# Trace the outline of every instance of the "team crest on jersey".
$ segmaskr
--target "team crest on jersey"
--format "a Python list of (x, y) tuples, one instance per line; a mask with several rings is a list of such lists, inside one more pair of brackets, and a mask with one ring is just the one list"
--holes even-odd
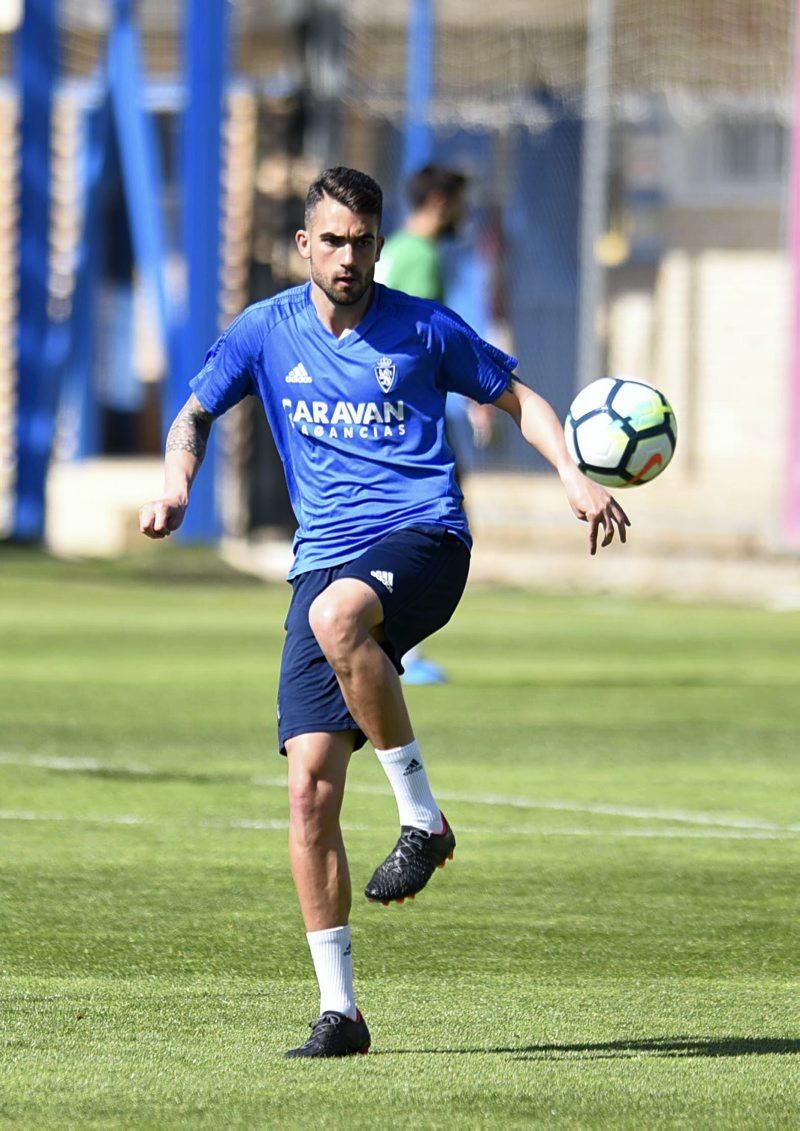
[(374, 372), (379, 385), (381, 389), (384, 393), (388, 393), (394, 385), (397, 371), (396, 366), (391, 358), (383, 356), (379, 358), (374, 368)]

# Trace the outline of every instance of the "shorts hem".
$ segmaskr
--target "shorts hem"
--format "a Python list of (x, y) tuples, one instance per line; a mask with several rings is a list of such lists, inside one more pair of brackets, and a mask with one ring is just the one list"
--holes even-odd
[(380, 603), (385, 617), (386, 615), (386, 607), (384, 603), (384, 596), (388, 595), (385, 586), (375, 578), (365, 576), (361, 573), (348, 573), (346, 567), (335, 580), (343, 579), (358, 580), (365, 584), (374, 592)]
[(348, 726), (333, 726), (327, 722), (312, 722), (300, 724), (286, 731), (279, 734), (279, 752), (282, 756), (286, 756), (285, 744), (287, 740), (306, 734), (313, 733), (336, 734), (348, 732), (353, 732), (356, 736), (356, 741), (354, 747), (354, 752), (359, 749), (366, 743), (367, 739), (361, 730), (356, 725)]

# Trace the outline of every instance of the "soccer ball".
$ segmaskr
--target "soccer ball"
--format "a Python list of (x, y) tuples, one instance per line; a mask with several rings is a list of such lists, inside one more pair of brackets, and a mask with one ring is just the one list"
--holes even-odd
[(633, 487), (652, 480), (666, 468), (675, 450), (677, 434), (675, 415), (665, 396), (647, 383), (617, 378), (602, 378), (586, 386), (574, 399), (565, 423), (565, 437), (570, 454), (584, 474), (595, 481), (609, 487)]

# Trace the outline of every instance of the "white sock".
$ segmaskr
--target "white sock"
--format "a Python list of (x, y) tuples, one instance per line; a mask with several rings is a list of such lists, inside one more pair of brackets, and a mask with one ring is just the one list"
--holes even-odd
[(354, 992), (350, 934), (350, 925), (306, 933), (320, 990), (320, 1014), (329, 1011), (341, 1012), (355, 1021), (357, 1014)]
[(406, 745), (385, 750), (375, 750), (376, 754), (383, 767), (394, 793), (401, 825), (408, 825), (438, 834), (442, 832), (443, 824), (441, 812), (433, 797), (417, 741), (415, 739)]

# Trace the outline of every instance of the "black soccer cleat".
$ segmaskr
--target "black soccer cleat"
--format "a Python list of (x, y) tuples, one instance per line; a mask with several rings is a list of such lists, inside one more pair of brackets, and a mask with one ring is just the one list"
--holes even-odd
[(345, 1015), (334, 1011), (327, 1011), (310, 1024), (311, 1035), (304, 1044), (285, 1053), (285, 1058), (323, 1058), (340, 1057), (368, 1053), (370, 1046), (370, 1033), (360, 1011), (355, 1021)]
[(444, 830), (441, 834), (430, 833), (412, 826), (402, 826), (400, 836), (393, 850), (376, 870), (365, 889), (367, 899), (387, 905), (391, 902), (401, 903), (407, 898), (411, 899), (425, 887), (437, 867), (443, 867), (448, 859), (452, 859), (457, 840), (443, 814)]

